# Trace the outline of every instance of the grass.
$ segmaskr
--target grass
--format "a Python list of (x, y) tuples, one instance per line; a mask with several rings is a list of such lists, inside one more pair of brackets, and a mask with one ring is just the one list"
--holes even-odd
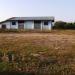
[(72, 30), (61, 29), (57, 29), (47, 30), (33, 30), (29, 29), (31, 30), (18, 29), (0, 29), (0, 33), (43, 33), (43, 34), (47, 33), (51, 34), (49, 33), (54, 34), (70, 34), (68, 35), (73, 34), (75, 33), (75, 32), (72, 28)]
[(19, 33), (0, 33), (0, 70), (1, 74), (3, 72), (7, 72), (7, 74), (10, 73), (12, 74), (12, 72), (16, 73), (16, 75), (24, 74), (25, 75), (75, 75), (75, 31), (73, 30), (53, 30), (49, 33)]
[(27, 29), (23, 30), (25, 29), (0, 29), (0, 33), (37, 33), (35, 32), (40, 33), (50, 33), (52, 31), (48, 30), (42, 30), (36, 29), (38, 30)]

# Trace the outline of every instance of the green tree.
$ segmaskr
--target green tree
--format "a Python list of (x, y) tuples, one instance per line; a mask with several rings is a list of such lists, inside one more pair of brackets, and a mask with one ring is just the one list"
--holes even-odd
[(54, 28), (57, 29), (65, 29), (66, 22), (60, 21), (59, 21), (55, 23)]

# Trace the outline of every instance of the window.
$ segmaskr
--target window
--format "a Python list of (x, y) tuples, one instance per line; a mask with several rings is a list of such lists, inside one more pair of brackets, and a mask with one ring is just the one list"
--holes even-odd
[(16, 25), (16, 22), (12, 22), (12, 25)]
[(48, 21), (46, 21), (45, 20), (44, 25), (48, 25)]

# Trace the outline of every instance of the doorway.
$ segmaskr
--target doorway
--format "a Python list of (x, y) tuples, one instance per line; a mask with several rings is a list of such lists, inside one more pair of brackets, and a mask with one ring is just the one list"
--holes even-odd
[(6, 25), (4, 23), (2, 26), (2, 29), (6, 29)]
[(41, 21), (34, 21), (34, 29), (41, 29)]
[(24, 29), (24, 21), (20, 20), (22, 21), (18, 21), (18, 28), (20, 29)]

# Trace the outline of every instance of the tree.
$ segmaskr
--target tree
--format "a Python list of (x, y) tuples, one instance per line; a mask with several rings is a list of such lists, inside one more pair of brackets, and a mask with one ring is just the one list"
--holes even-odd
[(60, 21), (59, 21), (55, 23), (54, 28), (57, 29), (65, 29), (66, 22)]

